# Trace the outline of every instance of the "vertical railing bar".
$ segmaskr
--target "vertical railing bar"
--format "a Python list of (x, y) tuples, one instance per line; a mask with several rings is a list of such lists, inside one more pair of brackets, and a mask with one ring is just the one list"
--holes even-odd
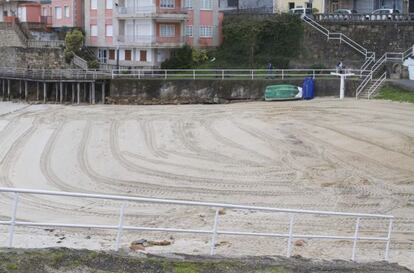
[(290, 214), (289, 217), (289, 230), (288, 234), (289, 234), (288, 240), (287, 251), (287, 257), (289, 257), (291, 256), (292, 246), (293, 232), (294, 218), (294, 214)]
[(390, 219), (388, 231), (387, 241), (386, 245), (385, 254), (385, 258), (384, 256), (385, 261), (388, 261), (389, 259), (389, 252), (391, 239), (391, 235), (393, 226), (393, 219)]
[(355, 261), (356, 255), (356, 249), (359, 233), (360, 221), (360, 217), (358, 217), (356, 223), (354, 238), (352, 252), (352, 261)]
[(14, 198), (11, 217), (11, 222), (9, 227), (9, 231), (8, 246), (10, 249), (13, 245), (14, 233), (16, 221), (17, 210), (19, 199), (19, 193), (15, 192), (17, 193), (14, 193)]
[(219, 218), (219, 212), (220, 208), (217, 208), (215, 212), (214, 224), (213, 226), (212, 235), (211, 244), (210, 255), (214, 255), (215, 251), (215, 247), (217, 235), (218, 224)]
[(120, 247), (121, 239), (124, 223), (124, 214), (126, 206), (126, 203), (124, 202), (121, 207), (120, 210), (119, 222), (118, 229), (117, 233), (116, 242), (115, 250), (118, 251)]

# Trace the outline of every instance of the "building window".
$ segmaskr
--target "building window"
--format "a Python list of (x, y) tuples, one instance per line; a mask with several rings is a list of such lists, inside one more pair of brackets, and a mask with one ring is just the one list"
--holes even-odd
[(56, 19), (62, 19), (62, 8), (60, 7), (55, 7), (55, 15)]
[(91, 10), (97, 10), (97, 5), (98, 7), (97, 2), (98, 0), (91, 0)]
[(113, 7), (113, 0), (106, 0), (106, 9), (112, 9)]
[(160, 3), (160, 7), (165, 8), (175, 8), (175, 0), (161, 0)]
[(69, 18), (70, 16), (70, 8), (67, 6), (65, 6), (64, 9), (64, 14), (66, 18)]
[(184, 3), (184, 8), (191, 9), (193, 8), (192, 4), (192, 0), (185, 0)]
[(106, 36), (108, 37), (112, 37), (113, 35), (113, 26), (111, 25), (106, 25)]
[(312, 3), (308, 2), (306, 2), (306, 8), (308, 8), (312, 9)]
[(163, 37), (175, 37), (175, 25), (167, 24), (161, 24), (160, 27), (160, 36)]
[(140, 50), (140, 61), (143, 62), (147, 62), (147, 51), (145, 50)]
[(290, 10), (295, 8), (295, 3), (294, 2), (290, 2), (288, 3), (289, 7), (289, 11)]
[(200, 37), (209, 38), (213, 36), (213, 27), (209, 26), (201, 26), (200, 29)]
[(115, 60), (115, 50), (114, 49), (110, 49), (108, 52), (109, 61), (110, 60)]
[(91, 31), (91, 36), (93, 37), (97, 37), (98, 35), (98, 30), (97, 25), (91, 25), (90, 29)]
[(45, 6), (42, 10), (42, 16), (48, 16), (48, 10)]
[(212, 8), (212, 1), (210, 0), (201, 0), (201, 9), (206, 9), (211, 10)]
[(185, 35), (188, 36), (193, 36), (193, 26), (191, 25), (187, 25), (185, 28)]
[(125, 60), (127, 61), (131, 61), (132, 59), (132, 51), (130, 50), (125, 50)]

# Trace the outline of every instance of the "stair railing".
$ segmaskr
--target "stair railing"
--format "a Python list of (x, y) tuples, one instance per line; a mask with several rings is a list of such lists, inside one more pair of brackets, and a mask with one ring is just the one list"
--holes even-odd
[(383, 83), (386, 79), (387, 75), (387, 72), (384, 72), (380, 78), (375, 81), (375, 82), (368, 91), (368, 100), (374, 94)]

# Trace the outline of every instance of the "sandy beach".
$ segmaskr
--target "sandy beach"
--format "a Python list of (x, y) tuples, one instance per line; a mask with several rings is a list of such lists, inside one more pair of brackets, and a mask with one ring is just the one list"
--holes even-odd
[[(112, 194), (218, 202), (285, 208), (387, 214), (395, 216), (390, 255), (390, 260), (414, 269), (414, 104), (393, 102), (327, 98), (314, 100), (269, 103), (259, 102), (216, 105), (124, 106), (97, 105), (93, 106), (31, 105), (0, 102), (0, 186), (36, 189)], [(24, 195), (18, 210), (18, 220), (33, 221), (102, 224), (117, 224), (120, 202)], [(212, 228), (215, 211), (201, 208), (131, 203), (126, 208), (126, 224), (153, 227)], [(28, 228), (17, 227), (14, 246), (33, 248), (54, 246), (96, 249), (113, 249), (116, 231)], [(220, 229), (284, 233), (289, 225), (288, 215), (240, 210), (228, 210), (220, 218)], [(132, 241), (140, 239), (173, 241), (170, 246), (146, 248), (148, 253), (173, 252), (196, 254), (208, 254), (210, 245), (209, 236), (169, 233), (125, 232), (121, 246), (126, 249)], [(230, 256), (251, 255), (286, 255), (286, 240), (274, 238), (218, 236), (217, 254)], [(321, 217), (301, 216), (296, 219), (295, 232), (353, 236), (355, 219), (348, 217)], [(312, 258), (333, 259), (351, 259), (352, 242), (341, 240), (305, 240), (294, 245), (293, 254)], [(358, 261), (379, 260), (384, 256), (384, 242), (369, 242), (359, 241), (357, 255)], [(362, 218), (360, 235), (386, 236), (388, 221)], [(0, 194), (0, 220), (9, 220), (12, 195)], [(7, 226), (0, 226), (0, 246), (7, 246)]]

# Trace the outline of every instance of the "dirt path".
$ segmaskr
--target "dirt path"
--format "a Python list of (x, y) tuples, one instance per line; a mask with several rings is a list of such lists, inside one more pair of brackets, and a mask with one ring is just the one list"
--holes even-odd
[[(396, 216), (391, 252), (391, 260), (414, 269), (414, 105), (379, 101), (367, 101), (318, 99), (312, 101), (273, 103), (256, 102), (225, 105), (153, 106), (62, 106), (58, 105), (38, 106), (0, 104), (0, 186), (70, 191), (110, 193), (152, 197), (185, 199), (294, 208), (392, 214)], [(33, 221), (116, 224), (120, 203), (112, 201), (85, 200), (24, 196), (18, 211), (18, 218)], [(126, 223), (136, 225), (171, 227), (212, 228), (214, 211), (188, 207), (176, 207), (146, 204), (130, 204), (127, 208)], [(113, 248), (115, 232), (100, 231), (24, 229), (18, 228), (15, 242), (18, 247), (61, 246), (96, 249)], [(235, 211), (228, 211), (220, 220), (220, 228), (268, 232), (286, 232), (289, 215)], [(278, 239), (220, 237), (217, 252), (224, 255), (262, 255), (285, 254), (287, 241)], [(206, 254), (209, 249), (209, 238), (201, 236), (151, 233), (126, 233), (123, 239), (123, 247), (127, 247), (131, 241), (141, 238), (152, 239), (167, 239), (173, 236), (174, 243), (167, 247), (155, 247), (147, 250), (154, 253), (167, 252), (183, 252), (191, 254)], [(353, 235), (355, 219), (345, 217), (335, 218), (299, 216), (294, 230), (300, 233)], [(309, 257), (349, 259), (352, 246), (351, 242), (307, 240), (303, 246), (295, 246), (292, 253)], [(384, 243), (358, 242), (358, 257), (363, 260), (380, 259), (383, 255)], [(361, 235), (385, 236), (388, 222), (364, 219), (361, 223)], [(0, 195), (0, 219), (8, 219), (11, 195)], [(0, 227), (0, 246), (6, 243), (7, 227)]]

